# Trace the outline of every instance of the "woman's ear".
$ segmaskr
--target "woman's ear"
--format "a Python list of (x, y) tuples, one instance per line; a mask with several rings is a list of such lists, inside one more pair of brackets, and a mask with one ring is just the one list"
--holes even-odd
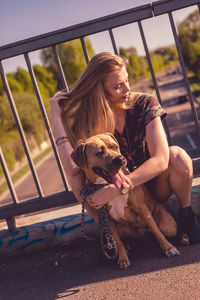
[(87, 168), (88, 164), (87, 163), (86, 146), (86, 143), (82, 143), (76, 147), (71, 154), (71, 156), (76, 165), (81, 168)]

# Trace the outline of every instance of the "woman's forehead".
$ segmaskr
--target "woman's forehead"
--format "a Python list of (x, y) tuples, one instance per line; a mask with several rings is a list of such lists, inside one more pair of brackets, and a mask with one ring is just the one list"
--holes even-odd
[(122, 68), (112, 72), (107, 75), (107, 81), (114, 82), (122, 81), (127, 79), (128, 75), (127, 71), (125, 66), (122, 67)]

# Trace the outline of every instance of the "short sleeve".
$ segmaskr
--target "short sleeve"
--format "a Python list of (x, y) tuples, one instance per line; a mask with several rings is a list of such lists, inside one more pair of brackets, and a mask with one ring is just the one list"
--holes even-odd
[(144, 120), (144, 122), (145, 126), (151, 122), (154, 119), (158, 117), (161, 117), (161, 119), (164, 119), (167, 115), (166, 111), (163, 108), (159, 103), (158, 100), (150, 95), (146, 95), (143, 100), (144, 108), (143, 106), (144, 112), (144, 116), (143, 114)]

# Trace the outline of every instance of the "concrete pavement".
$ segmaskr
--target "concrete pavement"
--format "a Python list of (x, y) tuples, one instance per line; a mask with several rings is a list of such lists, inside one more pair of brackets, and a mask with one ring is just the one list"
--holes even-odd
[[(55, 210), (48, 211), (38, 214), (34, 214), (26, 216), (21, 216), (16, 218), (17, 230), (13, 233), (9, 233), (6, 229), (6, 222), (0, 222), (0, 257), (12, 256), (17, 254), (21, 254), (51, 247), (56, 245), (69, 244), (81, 238), (82, 240), (81, 223), (81, 204), (74, 204), (76, 205)], [(195, 177), (193, 181), (192, 198), (191, 204), (196, 214), (200, 216), (200, 177)], [(86, 230), (88, 234), (96, 235), (97, 226), (92, 217), (87, 213), (85, 214)], [(171, 206), (176, 207), (177, 200), (173, 195), (171, 198), (172, 203)], [(196, 161), (196, 169), (199, 161)]]

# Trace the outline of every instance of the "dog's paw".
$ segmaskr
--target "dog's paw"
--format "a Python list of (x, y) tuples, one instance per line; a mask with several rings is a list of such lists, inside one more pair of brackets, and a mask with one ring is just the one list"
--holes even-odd
[(130, 262), (128, 256), (126, 256), (118, 258), (118, 264), (120, 268), (120, 269), (124, 269), (124, 270), (128, 268), (130, 266)]
[(175, 247), (172, 248), (165, 251), (165, 254), (167, 257), (176, 256), (180, 255), (180, 251)]

